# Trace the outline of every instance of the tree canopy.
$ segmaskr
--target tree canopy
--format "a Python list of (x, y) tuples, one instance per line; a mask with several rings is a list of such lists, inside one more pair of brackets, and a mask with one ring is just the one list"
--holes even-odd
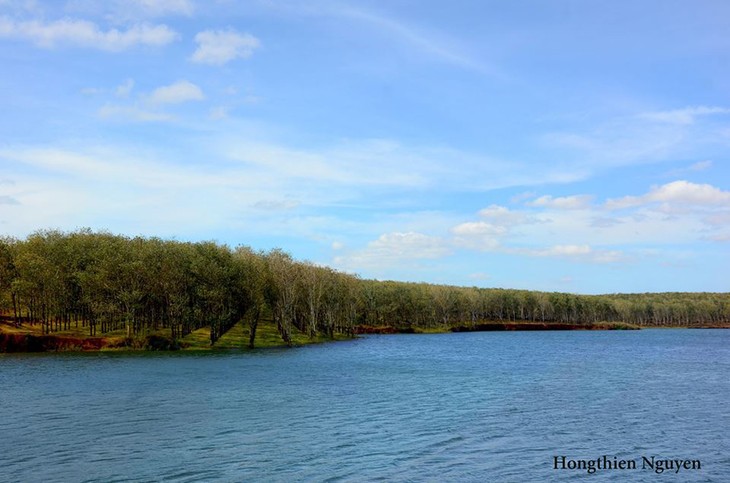
[(668, 293), (589, 295), (368, 280), (313, 263), (297, 261), (279, 248), (264, 253), (242, 245), (234, 248), (213, 242), (186, 242), (127, 236), (84, 230), (68, 233), (45, 229), (23, 239), (0, 238), (0, 311), (10, 315), (17, 325), (22, 321), (41, 324), (46, 334), (80, 324), (92, 335), (123, 329), (129, 336), (167, 329), (174, 340), (202, 327), (210, 327), (211, 345), (232, 326), (242, 321), (248, 322), (251, 347), (255, 344), (256, 328), (262, 316), (273, 320), (283, 341), (290, 345), (292, 330), (312, 336), (350, 334), (360, 325), (426, 329), (435, 327), (477, 324), (484, 321), (589, 324), (604, 322), (621, 322), (645, 326), (713, 326), (730, 324), (730, 293)]

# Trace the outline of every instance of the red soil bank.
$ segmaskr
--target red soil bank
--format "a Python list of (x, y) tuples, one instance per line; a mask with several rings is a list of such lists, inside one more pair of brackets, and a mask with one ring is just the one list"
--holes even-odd
[(64, 337), (49, 335), (37, 336), (25, 334), (0, 333), (0, 352), (36, 352), (59, 351), (79, 351), (98, 350), (107, 345), (109, 340), (102, 338), (82, 338)]

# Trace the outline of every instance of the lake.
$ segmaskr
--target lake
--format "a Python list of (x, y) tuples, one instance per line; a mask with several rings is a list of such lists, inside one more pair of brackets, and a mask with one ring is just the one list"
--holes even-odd
[[(367, 336), (356, 340), (291, 349), (217, 353), (113, 353), (0, 355), (0, 481), (36, 482), (193, 481), (564, 481), (730, 481), (730, 330), (653, 330), (634, 331), (506, 332)], [(654, 456), (655, 460), (699, 460), (702, 468), (658, 471), (641, 465)], [(590, 474), (581, 464), (605, 456), (612, 462), (635, 461), (636, 469), (599, 469)]]

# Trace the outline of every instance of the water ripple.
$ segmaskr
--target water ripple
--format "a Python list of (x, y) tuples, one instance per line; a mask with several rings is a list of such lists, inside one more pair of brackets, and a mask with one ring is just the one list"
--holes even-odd
[[(0, 356), (0, 404), (5, 413), (0, 442), (0, 481), (83, 481), (87, 482), (134, 481), (206, 482), (211, 481), (532, 481), (584, 479), (585, 471), (555, 471), (551, 464), (555, 455), (591, 460), (603, 455), (640, 461), (642, 456), (702, 459), (702, 472), (683, 472), (681, 481), (726, 481), (730, 473), (730, 412), (726, 403), (730, 394), (730, 331), (656, 331), (637, 332), (448, 334), (429, 336), (374, 336), (348, 342), (281, 351), (200, 355), (161, 354), (128, 357), (116, 355)], [(637, 470), (630, 475), (633, 481), (656, 481), (656, 473)], [(627, 475), (598, 471), (591, 480), (610, 481)]]

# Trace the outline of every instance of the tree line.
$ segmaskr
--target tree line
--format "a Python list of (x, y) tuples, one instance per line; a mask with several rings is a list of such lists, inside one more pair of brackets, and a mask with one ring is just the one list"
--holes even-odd
[(133, 237), (83, 230), (69, 233), (45, 229), (23, 239), (0, 238), (0, 312), (7, 314), (18, 325), (25, 321), (41, 325), (45, 334), (81, 326), (92, 336), (122, 330), (130, 337), (166, 329), (173, 340), (209, 326), (211, 345), (241, 320), (249, 327), (249, 346), (254, 346), (258, 324), (263, 319), (274, 323), (284, 343), (291, 344), (293, 330), (310, 336), (352, 334), (358, 326), (385, 326), (412, 329), (474, 324), (491, 321), (590, 324), (601, 322), (621, 322), (645, 326), (701, 326), (730, 324), (730, 294), (703, 293), (615, 294), (598, 296), (368, 280), (313, 263), (297, 261), (281, 250), (256, 251), (246, 246), (231, 247), (213, 242), (182, 242), (153, 238)]

